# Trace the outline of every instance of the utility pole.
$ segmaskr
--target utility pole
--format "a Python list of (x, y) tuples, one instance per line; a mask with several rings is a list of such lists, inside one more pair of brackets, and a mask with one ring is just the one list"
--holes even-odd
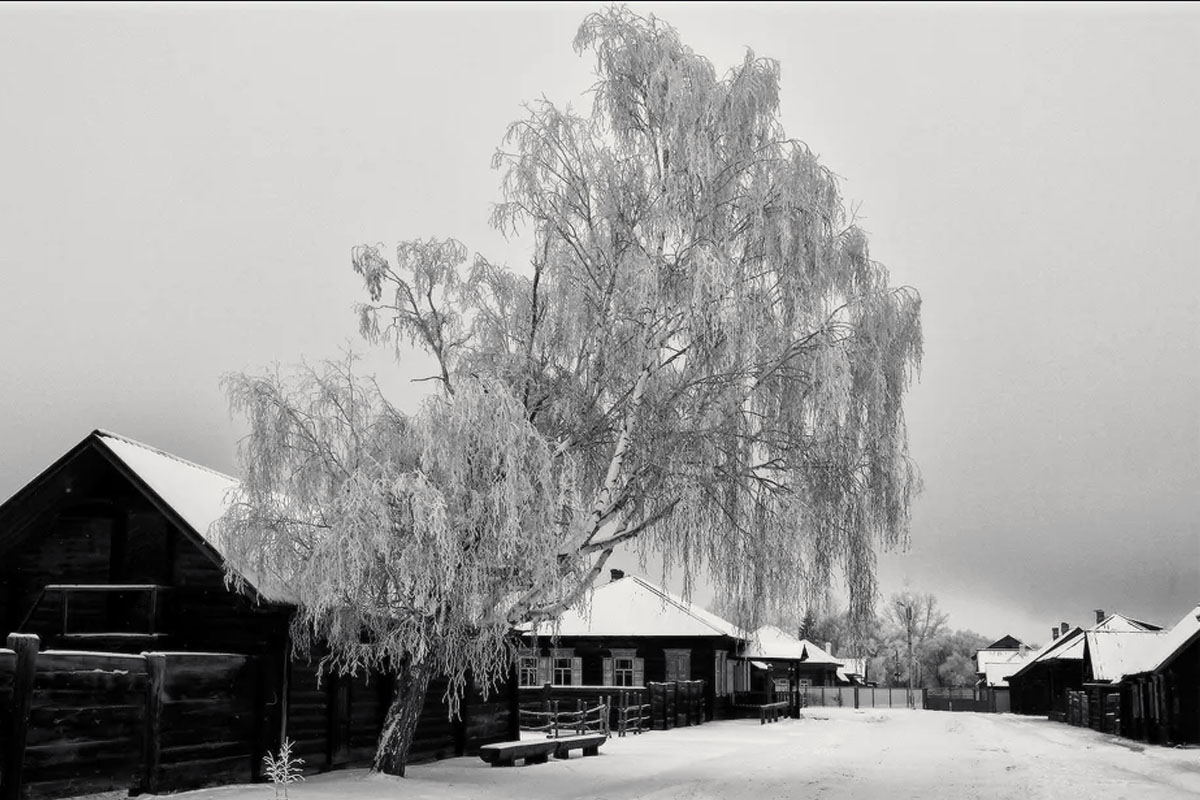
[(908, 702), (910, 709), (914, 707), (913, 695), (915, 664), (913, 656), (913, 610), (911, 605), (905, 605), (906, 617), (906, 627), (908, 650), (909, 671)]

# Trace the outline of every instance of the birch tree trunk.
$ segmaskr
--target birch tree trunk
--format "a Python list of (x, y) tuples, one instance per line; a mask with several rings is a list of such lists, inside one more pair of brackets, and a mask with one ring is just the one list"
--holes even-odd
[(393, 775), (404, 776), (409, 753), (423, 706), (432, 671), (431, 659), (427, 658), (421, 661), (405, 660), (395, 675), (396, 685), (379, 740), (373, 770)]

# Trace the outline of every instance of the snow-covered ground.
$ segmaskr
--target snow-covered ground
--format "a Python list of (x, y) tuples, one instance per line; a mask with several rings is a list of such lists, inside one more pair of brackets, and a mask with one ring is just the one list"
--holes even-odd
[[(559, 798), (773, 800), (777, 798), (968, 800), (972, 798), (1068, 798), (1072, 800), (1145, 800), (1200, 797), (1200, 749), (1171, 749), (1149, 746), (1041, 719), (1016, 716), (903, 710), (810, 709), (803, 718), (762, 726), (756, 720), (730, 721), (608, 740), (599, 757), (584, 758), (576, 751), (569, 760), (496, 769), (473, 757), (412, 766), (404, 779), (372, 775), (360, 770), (317, 775), (289, 788), (290, 800), (508, 800), (547, 800)], [(178, 800), (225, 800), (273, 797), (270, 784), (205, 790), (177, 795)]]

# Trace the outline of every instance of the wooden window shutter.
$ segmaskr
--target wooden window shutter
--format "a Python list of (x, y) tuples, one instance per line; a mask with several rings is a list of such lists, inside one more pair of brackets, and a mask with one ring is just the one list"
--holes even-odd
[(644, 665), (644, 659), (640, 658), (635, 658), (633, 661), (633, 683), (637, 686), (645, 686)]
[(538, 657), (538, 668), (539, 684), (544, 685), (552, 682), (552, 660), (548, 657)]
[(604, 658), (602, 662), (603, 668), (603, 684), (606, 686), (613, 686), (615, 681), (614, 674), (614, 658)]
[(583, 685), (582, 676), (582, 657), (572, 657), (572, 677), (571, 684), (574, 686), (579, 686)]

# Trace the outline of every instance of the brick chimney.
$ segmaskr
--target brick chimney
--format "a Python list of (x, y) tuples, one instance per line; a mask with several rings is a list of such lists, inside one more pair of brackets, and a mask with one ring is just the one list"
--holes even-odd
[(1097, 624), (1102, 623), (1106, 615), (1103, 609), (1095, 609), (1096, 621)]
[(1067, 622), (1060, 622), (1060, 629), (1061, 635), (1065, 635), (1069, 630), (1069, 626)]
[(833, 654), (832, 646), (831, 642), (827, 641), (824, 644), (824, 650), (832, 656)]
[(1060, 634), (1059, 628), (1056, 626), (1052, 628), (1052, 640), (1056, 640)]
[(625, 574), (623, 570), (614, 568), (610, 570), (610, 581), (614, 582), (623, 578)]

